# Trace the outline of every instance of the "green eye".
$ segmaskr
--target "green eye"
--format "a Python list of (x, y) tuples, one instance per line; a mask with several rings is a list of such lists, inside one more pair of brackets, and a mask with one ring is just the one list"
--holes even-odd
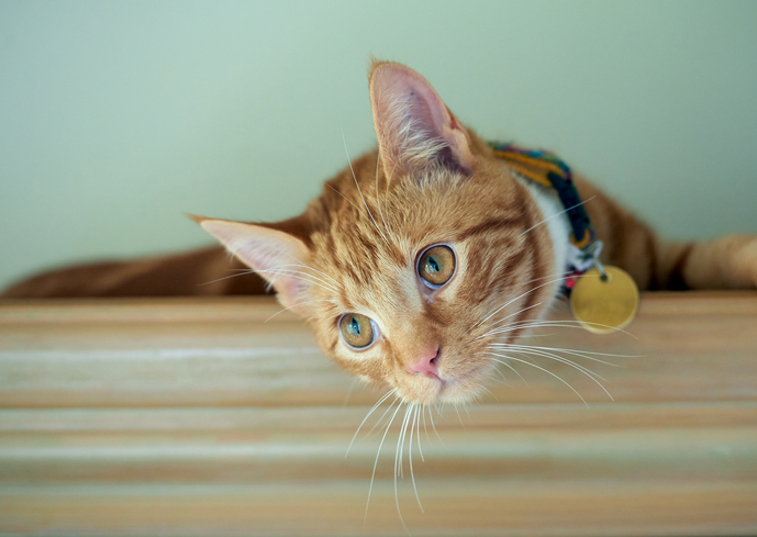
[(368, 347), (375, 341), (377, 334), (377, 329), (374, 322), (368, 317), (364, 315), (355, 313), (349, 313), (342, 316), (338, 323), (341, 336), (344, 342), (351, 348), (355, 350), (362, 350)]
[(426, 249), (422, 254), (419, 260), (417, 270), (419, 275), (427, 286), (433, 289), (439, 288), (450, 280), (455, 271), (456, 265), (456, 260), (455, 255), (452, 249), (445, 245), (436, 245)]

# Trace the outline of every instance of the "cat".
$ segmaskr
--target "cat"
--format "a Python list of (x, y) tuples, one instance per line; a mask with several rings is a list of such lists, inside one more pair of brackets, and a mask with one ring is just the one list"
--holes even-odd
[[(561, 296), (570, 252), (571, 222), (555, 191), (524, 178), (449, 110), (426, 79), (403, 64), (376, 61), (371, 67), (368, 87), (379, 148), (360, 157), (324, 185), (323, 192), (298, 216), (279, 223), (248, 223), (193, 216), (198, 224), (224, 246), (162, 258), (76, 267), (33, 278), (6, 291), (4, 298), (70, 296), (107, 296), (257, 294), (273, 289), (282, 305), (307, 320), (324, 354), (367, 383), (387, 385), (401, 401), (418, 405), (468, 402), (480, 394), (497, 365), (495, 350), (514, 343), (549, 312)], [(707, 242), (668, 243), (658, 240), (650, 229), (578, 175), (572, 178), (597, 236), (603, 243), (602, 261), (623, 268), (642, 289), (756, 288), (757, 284), (757, 235), (730, 236)], [(251, 267), (257, 275), (227, 278), (231, 269)], [(230, 268), (224, 248), (237, 257)]]

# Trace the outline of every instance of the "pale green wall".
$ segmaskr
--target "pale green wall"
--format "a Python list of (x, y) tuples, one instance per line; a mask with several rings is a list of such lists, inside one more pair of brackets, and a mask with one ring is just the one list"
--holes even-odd
[(457, 115), (488, 138), (510, 139), (551, 148), (669, 236), (693, 238), (738, 231), (757, 231), (757, 2), (504, 2), (410, 2), (381, 0), (368, 2), (73, 2), (0, 1), (0, 286), (32, 270), (77, 260), (163, 251), (208, 243), (202, 232), (181, 214), (188, 212), (240, 219), (281, 219), (300, 211), (325, 178), (346, 164), (341, 129), (353, 157), (374, 144), (366, 84), (368, 55), (405, 62), (427, 76)]

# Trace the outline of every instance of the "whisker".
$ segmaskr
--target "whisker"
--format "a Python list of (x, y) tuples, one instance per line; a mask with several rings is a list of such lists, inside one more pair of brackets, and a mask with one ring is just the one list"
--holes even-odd
[(425, 412), (429, 407), (428, 408), (425, 404), (422, 408), (422, 415), (424, 431), (428, 441), (430, 442), (431, 441), (428, 432), (426, 421)]
[[(317, 285), (337, 295), (339, 291), (322, 280), (302, 271), (287, 271), (292, 273), (287, 275), (287, 276), (305, 281), (314, 285)], [(197, 286), (202, 286), (237, 277), (252, 274), (257, 274), (267, 279), (269, 279), (263, 274), (270, 271), (279, 274), (286, 271), (277, 271), (274, 269), (265, 269), (261, 270), (253, 269), (234, 269), (240, 271), (235, 274), (219, 278), (199, 284)], [(309, 279), (298, 275), (303, 274), (309, 277)]]
[(350, 385), (344, 399), (343, 408), (346, 408), (348, 404), (350, 398), (356, 386), (361, 382), (359, 378), (355, 378), (350, 384)]
[(324, 272), (302, 263), (295, 263), (297, 264), (281, 265), (275, 268), (299, 267), (303, 268), (308, 269), (321, 275), (330, 280), (340, 288), (343, 288), (343, 286), (340, 282)]
[(523, 283), (523, 285), (535, 282), (549, 279), (558, 278), (566, 279), (572, 273), (569, 271), (565, 271), (559, 272), (552, 273), (548, 275), (536, 278), (534, 278)]
[(593, 196), (574, 205), (556, 213), (555, 213), (536, 224), (532, 226), (523, 232), (522, 232), (521, 236), (526, 234), (535, 228), (547, 222), (556, 217), (580, 206), (596, 198), (596, 195)]
[[(250, 273), (255, 273), (263, 275), (269, 272), (273, 272), (273, 275), (269, 276), (263, 276), (267, 279), (273, 279), (277, 275), (284, 275), (287, 277), (301, 280), (313, 285), (318, 286), (331, 293), (338, 294), (340, 291), (320, 281), (311, 275), (298, 271), (292, 271), (288, 270), (284, 271), (278, 271), (271, 269), (267, 269), (257, 270), (251, 269)], [(301, 276), (300, 274), (304, 274), (306, 276)]]
[[(501, 380), (497, 379), (495, 380), (497, 380), (506, 386), (510, 387), (511, 385), (504, 374), (499, 368), (495, 368), (494, 371), (496, 373), (501, 377)], [(483, 353), (480, 353), (475, 356), (479, 357), (478, 356)], [(483, 351), (487, 353), (489, 352), (487, 351)]]
[(339, 302), (332, 300), (308, 300), (310, 301), (305, 301), (297, 303), (287, 307), (272, 315), (263, 322), (266, 323), (275, 317), (289, 310), (294, 307), (306, 304), (318, 302), (327, 302), (339, 305)]
[(253, 274), (257, 271), (250, 269), (236, 269), (239, 270), (244, 270), (241, 272), (227, 276), (219, 278), (209, 281), (198, 284), (198, 286), (204, 286), (212, 284), (217, 282), (222, 281), (240, 276), (248, 275)]
[(555, 351), (562, 352), (606, 365), (614, 367), (622, 368), (623, 366), (599, 359), (588, 355), (604, 356), (608, 357), (627, 358), (635, 358), (639, 356), (616, 354), (593, 351), (585, 350), (578, 351), (578, 350), (553, 347), (546, 347), (526, 345), (502, 344), (494, 344), (498, 346), (503, 345), (511, 347), (518, 347), (548, 351)]
[[(331, 277), (320, 271), (303, 263), (300, 259), (288, 254), (282, 254), (287, 257), (293, 261), (295, 266), (306, 268), (315, 272), (321, 273), (323, 275), (332, 279)], [(340, 287), (342, 287), (338, 281), (334, 280), (335, 283)], [(291, 266), (289, 265), (281, 265), (284, 266)]]
[(491, 390), (486, 387), (482, 387), (481, 389), (487, 394), (490, 396), (494, 397), (496, 400), (496, 397)]
[[(508, 355), (504, 355), (495, 353), (490, 353), (494, 356), (498, 356), (498, 357), (519, 362), (530, 366), (542, 371), (555, 378), (568, 387), (575, 393), (588, 408), (589, 406), (588, 404), (578, 391), (577, 391), (566, 381), (557, 375), (550, 371), (535, 364), (525, 360), (513, 357)], [(497, 362), (504, 363), (503, 361), (495, 358), (486, 358)]]
[(360, 209), (353, 201), (348, 198), (341, 192), (328, 183), (325, 183), (325, 185), (338, 194), (354, 207), (357, 211), (360, 211)]
[[(415, 481), (414, 476), (412, 455), (413, 433), (416, 422), (418, 412), (418, 408), (416, 405), (413, 411), (413, 415), (412, 420), (410, 426), (410, 434), (408, 442), (409, 468), (410, 470), (411, 480), (416, 498), (417, 502), (422, 513), (424, 512), (424, 510), (420, 500)], [(420, 442), (419, 445), (420, 448)]]
[(390, 404), (381, 416), (377, 421), (365, 435), (366, 439), (370, 438), (372, 433), (378, 428), (386, 416), (390, 411), (394, 404), (399, 402), (401, 407), (401, 399), (395, 398)]
[(492, 324), (492, 328), (487, 332), (481, 335), (476, 337), (473, 341), (484, 338), (492, 334), (496, 329), (501, 328), (497, 326), (509, 318), (524, 312), (535, 307), (541, 306), (541, 302), (540, 302), (530, 306), (522, 309), (507, 316), (500, 320), (499, 320)]
[(377, 156), (376, 175), (375, 179), (376, 201), (379, 213), (385, 229), (389, 237), (394, 241), (394, 238), (385, 219), (382, 211), (381, 206), (379, 191), (379, 176), (380, 154), (380, 147), (377, 152)]
[(429, 407), (429, 418), (433, 429), (435, 433), (439, 440), (443, 442), (436, 427), (433, 418), (432, 409), (433, 408)]
[(563, 320), (535, 320), (531, 321), (524, 321), (521, 323), (511, 323), (491, 333), (496, 334), (505, 333), (509, 331), (514, 331), (526, 328), (535, 328), (548, 326), (551, 327), (559, 327), (585, 330), (585, 325), (588, 324), (599, 327), (606, 328), (612, 328), (614, 331), (619, 332), (638, 340), (638, 338), (629, 332), (619, 328), (597, 323), (587, 323), (579, 321)]
[(406, 430), (410, 410), (412, 407), (413, 403), (407, 403), (405, 415), (399, 431), (397, 447), (395, 453), (395, 464), (394, 481), (395, 503), (399, 517), (404, 527), (406, 527), (401, 513), (398, 494), (398, 477), (402, 472), (402, 449), (404, 441), (404, 434)]
[[(563, 276), (557, 278), (547, 277), (552, 279), (542, 284), (532, 288), (519, 295), (493, 311), (483, 319), (474, 324), (465, 334), (484, 323), (503, 309), (528, 294), (551, 284), (566, 280), (568, 272), (565, 272)], [(590, 324), (594, 326), (600, 327), (615, 328), (594, 323), (583, 323), (583, 326)], [(542, 277), (543, 278), (536, 278), (525, 283), (542, 280), (546, 278)], [(495, 324), (501, 324), (502, 320), (495, 322)], [(485, 335), (490, 335), (497, 332), (490, 332)], [(515, 326), (517, 323), (514, 323), (508, 326)], [(525, 322), (533, 322), (531, 321), (522, 321)], [(617, 329), (615, 330), (622, 331), (621, 329)], [(505, 318), (511, 317), (511, 315)]]
[(339, 293), (340, 289), (320, 278), (304, 271), (279, 267), (275, 267), (268, 269), (262, 269), (257, 272), (271, 272), (275, 275), (284, 275), (301, 279), (305, 281), (309, 281), (314, 284), (318, 285), (335, 293)]
[(403, 476), (402, 463), (402, 452), (403, 438), (407, 420), (412, 403), (406, 403), (405, 407), (406, 411), (401, 424), (399, 433), (398, 438), (397, 448), (399, 456), (399, 465), (397, 465), (397, 458), (395, 458), (395, 471), (398, 476)]
[(556, 331), (551, 333), (543, 334), (523, 334), (518, 337), (519, 341), (520, 339), (529, 338), (535, 338), (552, 337), (556, 335)]
[(598, 379), (606, 381), (606, 379), (586, 368), (570, 360), (548, 352), (512, 349), (518, 353), (543, 357), (551, 359), (569, 366), (576, 369), (584, 374), (599, 386), (608, 396), (612, 400), (614, 400), (610, 393)]
[[(381, 450), (392, 423), (402, 405), (400, 403), (397, 407), (389, 422), (380, 442), (377, 453), (372, 472), (370, 483), (369, 490), (364, 518), (364, 523), (367, 521), (367, 517), (373, 484), (374, 484), (376, 470)], [(404, 526), (404, 520), (403, 523)]]
[(543, 303), (540, 302), (530, 306), (522, 309), (517, 312), (516, 312), (505, 317), (504, 318), (493, 323), (493, 326), (500, 324), (509, 318), (510, 318), (524, 312), (539, 306)]
[(525, 379), (520, 373), (520, 372), (515, 369), (512, 365), (506, 362), (501, 362), (504, 366), (508, 368), (520, 378), (522, 382), (528, 386), (529, 385), (527, 381)]
[(343, 126), (342, 128), (342, 137), (345, 151), (347, 156), (349, 167), (351, 171), (356, 187), (361, 198), (365, 206), (367, 212), (374, 225), (379, 233), (387, 244), (391, 244), (389, 240), (385, 235), (378, 225), (370, 210), (361, 190), (355, 174), (347, 146)]
[(473, 325), (468, 331), (468, 332), (474, 328), (484, 323), (497, 313), (509, 305), (525, 296), (526, 295), (531, 293), (550, 284), (564, 280), (566, 278), (558, 278), (546, 282), (528, 290), (512, 299), (497, 309), (482, 320)]
[(459, 411), (457, 403), (455, 403), (454, 408), (457, 415), (459, 419), (460, 423), (464, 430), (465, 426), (464, 423), (460, 414)]
[[(420, 430), (421, 421), (421, 417), (424, 413), (424, 405), (420, 405), (416, 410), (416, 414), (417, 424), (416, 428), (418, 449), (422, 462), (425, 462), (421, 445)], [(425, 420), (424, 422), (424, 428), (425, 426)]]
[(349, 444), (345, 454), (345, 459), (346, 459), (361, 429), (365, 423), (377, 408), (378, 409), (383, 402), (394, 393), (396, 392), (397, 388), (394, 388), (381, 397), (378, 402), (374, 404), (359, 425)]
[[(527, 284), (548, 279), (552, 281), (546, 283), (545, 285), (557, 281), (562, 281), (567, 279), (569, 275), (569, 272), (565, 271), (561, 273), (551, 274), (550, 275), (537, 278), (534, 278), (523, 283), (523, 285), (527, 285)], [(486, 317), (482, 320), (474, 324), (469, 331), (476, 327), (485, 322), (503, 308), (510, 304), (509, 303), (493, 311)], [(537, 289), (540, 287), (536, 287), (524, 293), (518, 297), (516, 297), (513, 301), (517, 300), (529, 292)]]
[[(322, 287), (335, 293), (340, 291), (324, 284), (326, 283), (312, 275), (301, 271), (291, 271), (295, 274), (303, 274), (320, 281)], [(281, 254), (295, 262), (296, 266), (299, 266), (307, 268), (316, 272), (320, 272), (313, 268), (303, 264), (299, 259), (291, 255), (284, 253)], [(269, 272), (274, 271), (274, 275), (276, 273), (275, 269), (258, 269), (253, 272), (260, 273)], [(229, 249), (229, 251), (232, 256), (236, 256), (236, 250)], [(316, 284), (315, 281), (305, 279), (301, 277), (299, 278), (310, 283)], [(296, 276), (290, 275), (290, 277), (298, 277)], [(291, 265), (282, 265), (286, 267)], [(341, 286), (339, 282), (335, 282)]]

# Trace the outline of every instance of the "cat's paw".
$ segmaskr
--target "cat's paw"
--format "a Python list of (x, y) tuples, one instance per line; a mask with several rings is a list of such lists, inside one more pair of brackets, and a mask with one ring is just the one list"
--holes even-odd
[(757, 236), (745, 237), (745, 241), (738, 250), (734, 253), (733, 260), (733, 264), (736, 274), (734, 275), (736, 280), (744, 283), (746, 287), (757, 289)]

